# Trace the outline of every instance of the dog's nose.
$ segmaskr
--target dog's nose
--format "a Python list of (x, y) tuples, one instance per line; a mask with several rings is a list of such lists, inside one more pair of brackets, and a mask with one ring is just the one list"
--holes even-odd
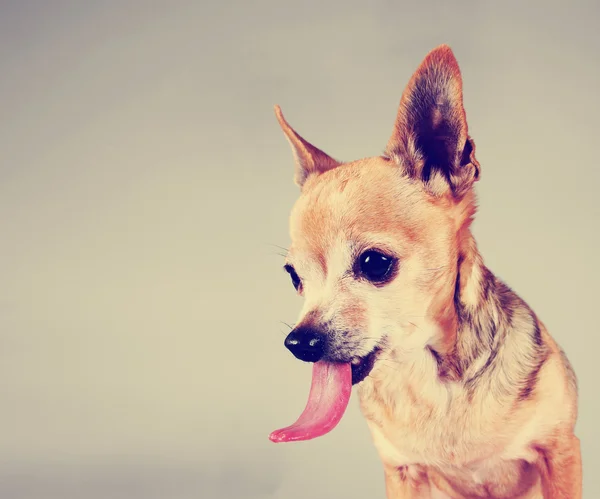
[(296, 358), (306, 362), (317, 362), (323, 357), (325, 350), (325, 335), (311, 328), (299, 328), (290, 332), (286, 338), (284, 344)]

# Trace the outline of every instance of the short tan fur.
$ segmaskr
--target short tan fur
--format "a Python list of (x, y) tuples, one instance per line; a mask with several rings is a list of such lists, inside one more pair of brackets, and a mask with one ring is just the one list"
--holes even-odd
[[(451, 49), (444, 45), (430, 52), (414, 74), (402, 96), (395, 124), (383, 155), (350, 162), (337, 161), (296, 134), (276, 106), (276, 115), (293, 150), (296, 163), (295, 180), (302, 190), (290, 219), (291, 244), (287, 259), (301, 280), (298, 292), (306, 298), (297, 324), (325, 324), (339, 350), (360, 357), (378, 348), (378, 356), (368, 376), (357, 385), (362, 409), (383, 465), (388, 499), (413, 498), (514, 498), (581, 499), (581, 461), (579, 441), (573, 432), (577, 416), (577, 381), (568, 360), (532, 309), (485, 266), (469, 227), (477, 208), (473, 185), (481, 176), (463, 105), (461, 72)], [(360, 253), (373, 248), (393, 257), (398, 265), (385, 283), (375, 284), (356, 277), (353, 269)]]

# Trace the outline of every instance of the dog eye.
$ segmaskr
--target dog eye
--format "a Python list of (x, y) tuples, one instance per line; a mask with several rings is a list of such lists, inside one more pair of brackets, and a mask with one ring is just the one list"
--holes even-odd
[(359, 270), (361, 275), (371, 282), (376, 283), (381, 283), (387, 280), (391, 276), (395, 261), (393, 258), (375, 250), (367, 250), (359, 256), (358, 264)]
[(290, 265), (286, 265), (285, 264), (284, 269), (290, 275), (292, 282), (293, 285), (296, 290), (299, 290), (300, 284), (301, 286), (301, 281), (299, 277), (294, 268)]

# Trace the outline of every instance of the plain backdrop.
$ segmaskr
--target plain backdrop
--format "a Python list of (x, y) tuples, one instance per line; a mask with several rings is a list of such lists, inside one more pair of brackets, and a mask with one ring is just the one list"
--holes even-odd
[(381, 153), (389, 137), (403, 87), (428, 51), (444, 42), (452, 47), (463, 71), (466, 112), (483, 171), (478, 187), (480, 210), (473, 229), (487, 265), (529, 302), (570, 357), (580, 381), (580, 416), (576, 431), (582, 442), (585, 499), (600, 498), (598, 407), (599, 190), (600, 39), (598, 2), (386, 1), (265, 0), (224, 2), (115, 0), (0, 1), (0, 497), (4, 499), (225, 499), (384, 498), (383, 473), (355, 396), (342, 423), (329, 435), (310, 442), (274, 445), (266, 439), (270, 431), (293, 422), (306, 404), (311, 367), (295, 360), (282, 346), (288, 323), (295, 322), (301, 303), (283, 270), (279, 247), (288, 246), (288, 215), (299, 191), (292, 182), (293, 156), (272, 112), (279, 103), (291, 124), (310, 141), (338, 159), (349, 160)]

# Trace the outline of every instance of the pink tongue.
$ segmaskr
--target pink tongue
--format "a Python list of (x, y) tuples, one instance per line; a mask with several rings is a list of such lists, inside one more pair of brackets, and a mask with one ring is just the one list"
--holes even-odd
[(313, 364), (312, 382), (308, 401), (304, 410), (295, 423), (290, 426), (272, 432), (268, 438), (273, 442), (285, 442), (307, 440), (322, 436), (335, 428), (341, 419), (349, 403), (352, 387), (352, 379), (351, 364), (331, 363), (321, 361)]

